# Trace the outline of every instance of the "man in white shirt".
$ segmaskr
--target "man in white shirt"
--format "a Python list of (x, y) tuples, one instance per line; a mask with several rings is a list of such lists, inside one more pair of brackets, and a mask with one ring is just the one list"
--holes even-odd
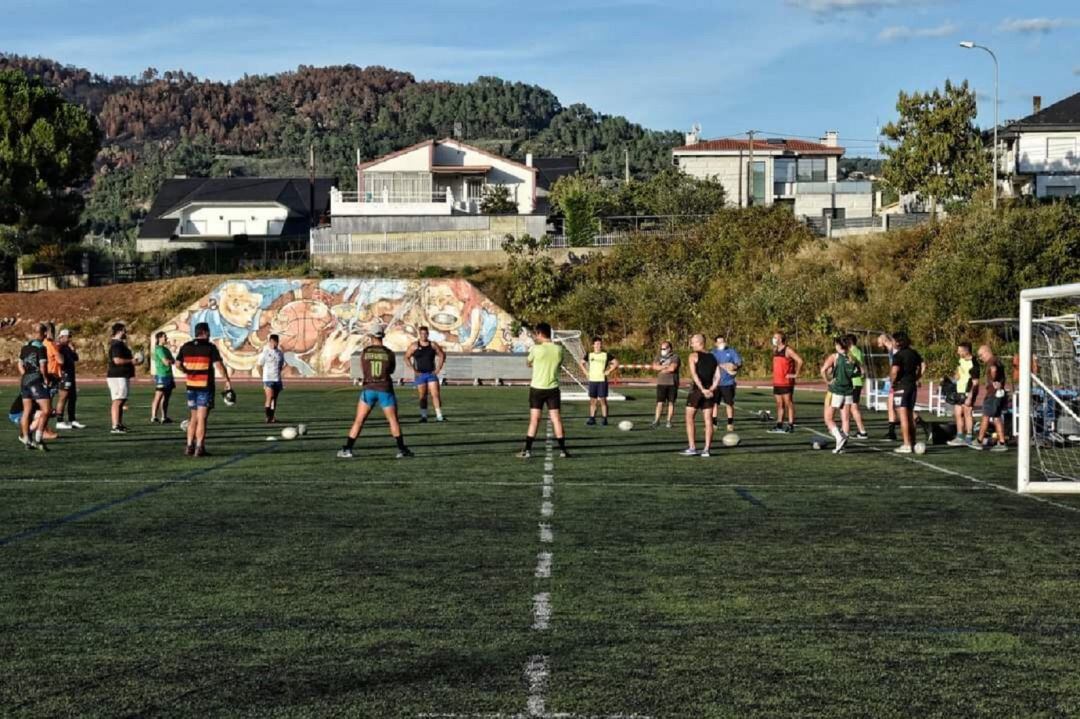
[(265, 400), (264, 407), (266, 423), (276, 423), (276, 407), (277, 399), (283, 389), (282, 375), (285, 364), (285, 355), (279, 348), (279, 338), (277, 334), (270, 334), (267, 345), (266, 344), (256, 363), (262, 368), (262, 376)]

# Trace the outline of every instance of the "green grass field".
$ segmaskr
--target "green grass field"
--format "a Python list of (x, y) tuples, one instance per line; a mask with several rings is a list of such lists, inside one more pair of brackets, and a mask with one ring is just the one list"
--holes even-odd
[[(630, 391), (636, 401), (613, 404), (613, 417), (635, 420), (635, 431), (584, 427), (585, 405), (566, 405), (572, 459), (546, 459), (542, 440), (530, 462), (514, 458), (524, 429), (525, 389), (448, 388), (446, 424), (418, 425), (412, 391), (399, 390), (415, 459), (398, 461), (382, 420), (367, 429), (351, 462), (335, 459), (357, 395), (343, 388), (289, 388), (280, 400), (282, 420), (309, 423), (310, 435), (294, 442), (266, 442), (258, 389), (244, 386), (240, 405), (213, 413), (208, 458), (184, 458), (180, 429), (146, 425), (149, 391), (134, 394), (129, 436), (108, 436), (104, 388), (86, 388), (79, 413), (90, 429), (65, 435), (48, 454), (25, 452), (9, 426), (0, 457), (0, 714), (6, 716), (200, 716), (951, 717), (1059, 717), (1080, 715), (1080, 499), (1042, 501), (1010, 493), (1016, 457), (934, 447), (918, 462), (892, 455), (881, 441), (855, 445), (843, 457), (810, 450), (811, 428), (820, 428), (820, 394), (802, 394), (804, 429), (791, 437), (765, 434), (766, 425), (740, 417), (742, 445), (705, 459), (676, 456), (686, 443), (682, 429), (648, 431), (652, 392)], [(767, 393), (742, 391), (742, 413), (772, 405)], [(870, 433), (881, 436), (884, 421), (873, 416)]]

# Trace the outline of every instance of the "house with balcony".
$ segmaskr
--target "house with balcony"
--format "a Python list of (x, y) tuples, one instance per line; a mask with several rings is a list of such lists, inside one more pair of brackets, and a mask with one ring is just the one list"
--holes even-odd
[(795, 215), (813, 220), (839, 220), (871, 218), (880, 205), (870, 181), (837, 181), (837, 164), (845, 149), (839, 145), (837, 133), (830, 131), (818, 142), (787, 138), (729, 138), (701, 140), (696, 129), (687, 135), (685, 145), (672, 149), (673, 163), (692, 176), (717, 180), (725, 188), (726, 202), (733, 206), (784, 204), (790, 206)]
[(314, 182), (307, 178), (185, 178), (167, 179), (156, 196), (137, 234), (136, 249), (140, 252), (152, 252), (210, 248), (216, 243), (301, 241), (307, 239), (312, 224), (330, 212), (330, 190), (337, 182), (331, 178), (315, 178)]
[(1005, 196), (1034, 196), (1040, 198), (1069, 197), (1080, 195), (1080, 92), (1044, 108), (1041, 107), (1041, 97), (1033, 97), (1033, 113), (1023, 119), (1007, 124), (999, 130), (999, 142), (1004, 152), (1001, 162), (1001, 187)]
[[(312, 254), (354, 255), (365, 254), (435, 253), (442, 248), (498, 253), (507, 234), (542, 236), (546, 228), (546, 215), (539, 207), (539, 169), (533, 166), (531, 154), (521, 163), (447, 137), (422, 142), (366, 162), (357, 162), (357, 191), (344, 191), (335, 187), (330, 190), (330, 224), (312, 234)], [(496, 188), (504, 188), (517, 212), (495, 215), (484, 214), (482, 205), (485, 196)]]

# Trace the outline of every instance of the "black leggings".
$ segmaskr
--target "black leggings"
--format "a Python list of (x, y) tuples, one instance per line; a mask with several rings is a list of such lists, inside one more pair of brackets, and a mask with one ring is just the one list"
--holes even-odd
[(66, 404), (66, 412), (69, 423), (76, 421), (76, 409), (77, 397), (78, 395), (76, 386), (73, 382), (71, 386), (67, 391)]

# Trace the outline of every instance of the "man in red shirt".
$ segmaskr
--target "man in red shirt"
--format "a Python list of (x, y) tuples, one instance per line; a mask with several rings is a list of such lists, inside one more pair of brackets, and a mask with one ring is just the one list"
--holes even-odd
[[(796, 381), (804, 363), (800, 355), (786, 343), (786, 335), (782, 332), (775, 332), (772, 338), (772, 361), (773, 389), (776, 405), (776, 426), (768, 431), (772, 433), (794, 433), (795, 421), (795, 408), (793, 397)], [(784, 422), (786, 412), (787, 422)]]

